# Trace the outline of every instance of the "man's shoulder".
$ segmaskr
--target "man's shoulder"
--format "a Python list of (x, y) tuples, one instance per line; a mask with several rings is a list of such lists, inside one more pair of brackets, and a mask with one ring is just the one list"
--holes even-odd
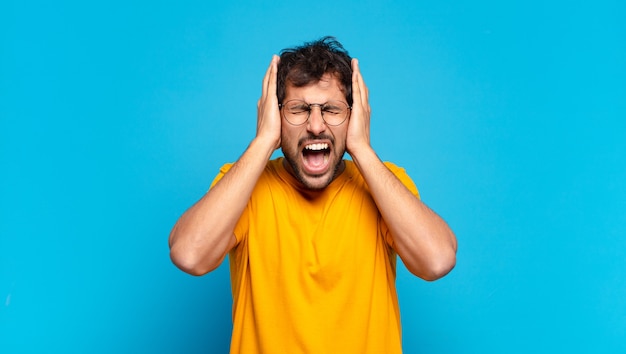
[[(276, 159), (269, 160), (266, 165), (265, 170), (277, 170), (281, 168), (282, 164), (282, 159), (280, 158), (274, 158)], [(228, 172), (232, 167), (235, 163), (233, 162), (227, 162), (222, 165), (219, 170), (219, 174), (224, 174)]]
[(227, 162), (229, 163), (225, 163), (220, 167), (219, 172), (219, 173), (224, 174), (229, 171), (234, 164), (234, 162)]
[[(383, 164), (391, 171), (395, 174), (406, 174), (406, 170), (402, 167), (392, 162), (388, 161), (383, 161)], [(346, 166), (348, 171), (354, 171), (358, 173), (358, 168), (357, 168), (355, 163), (351, 160), (345, 159)]]
[(384, 162), (385, 166), (410, 190), (413, 194), (419, 198), (419, 192), (414, 182), (410, 176), (409, 176), (404, 167), (399, 166), (391, 162)]
[(383, 164), (391, 171), (395, 174), (397, 175), (399, 173), (406, 174), (406, 170), (402, 167), (392, 162), (388, 161), (384, 161)]
[[(280, 169), (282, 168), (281, 159), (279, 158), (268, 161), (260, 178), (262, 178), (265, 176), (278, 174)], [(227, 162), (222, 165), (219, 170), (219, 171), (211, 184), (212, 188), (225, 174), (229, 172), (232, 167), (234, 166), (235, 162)]]
[[(407, 173), (404, 167), (399, 166), (393, 162), (387, 161), (383, 161), (383, 163), (413, 194), (419, 197), (419, 193), (417, 188), (411, 177)], [(346, 171), (349, 171), (349, 175), (351, 175), (351, 179), (358, 175), (362, 180), (362, 176), (356, 165), (353, 161), (349, 160), (345, 160), (347, 165)]]

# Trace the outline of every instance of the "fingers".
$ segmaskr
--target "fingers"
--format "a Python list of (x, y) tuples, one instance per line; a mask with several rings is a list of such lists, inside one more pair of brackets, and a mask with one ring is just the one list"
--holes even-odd
[(281, 121), (276, 92), (277, 82), (277, 68), (279, 57), (274, 55), (266, 71), (262, 85), (262, 94), (257, 104), (257, 137), (264, 141), (268, 141), (272, 143), (274, 148), (279, 147), (280, 143), (281, 125)]
[(359, 71), (358, 64), (358, 60), (355, 58), (353, 58), (351, 63), (353, 72), (352, 75), (352, 88), (353, 102), (353, 106), (356, 106), (358, 102), (360, 105), (361, 99), (360, 86), (358, 82)]
[(275, 100), (277, 100), (276, 94), (277, 80), (277, 66), (279, 61), (279, 57), (277, 55), (273, 55), (271, 63), (271, 71), (268, 86), (269, 93), (271, 94), (270, 97)]
[(270, 64), (265, 72), (265, 76), (263, 78), (263, 85), (261, 88), (261, 98), (267, 97), (267, 93), (269, 89), (270, 80), (272, 76), (272, 71), (274, 68), (274, 57), (276, 56), (272, 56), (272, 61), (270, 61)]
[(359, 104), (364, 107), (368, 107), (369, 94), (368, 89), (364, 82), (362, 75), (359, 68), (358, 59), (352, 58), (352, 65), (353, 73), (352, 82), (353, 98), (354, 104)]
[(278, 56), (273, 55), (271, 62), (267, 69), (263, 80), (262, 87), (262, 99), (269, 97), (268, 93), (271, 93), (273, 87), (275, 93), (276, 85), (276, 80), (277, 68)]

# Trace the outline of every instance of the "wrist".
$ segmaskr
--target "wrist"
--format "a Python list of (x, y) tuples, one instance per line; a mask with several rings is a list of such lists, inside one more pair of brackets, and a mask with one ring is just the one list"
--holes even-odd
[(366, 166), (373, 161), (379, 161), (379, 159), (372, 147), (368, 144), (362, 144), (360, 146), (348, 149), (348, 152), (359, 169), (361, 170), (361, 166)]
[(279, 146), (280, 148), (280, 139), (277, 140), (269, 137), (257, 136), (252, 141), (249, 146), (248, 150), (252, 150), (256, 153), (266, 155), (268, 159)]

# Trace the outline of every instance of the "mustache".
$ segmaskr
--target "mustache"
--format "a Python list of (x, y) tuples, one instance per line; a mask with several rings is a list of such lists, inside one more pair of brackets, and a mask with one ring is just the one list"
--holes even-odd
[(300, 139), (299, 140), (298, 145), (301, 146), (306, 142), (310, 142), (312, 140), (327, 140), (331, 142), (334, 146), (334, 139), (335, 138), (330, 135), (326, 134), (322, 134), (318, 135), (309, 134), (309, 135)]

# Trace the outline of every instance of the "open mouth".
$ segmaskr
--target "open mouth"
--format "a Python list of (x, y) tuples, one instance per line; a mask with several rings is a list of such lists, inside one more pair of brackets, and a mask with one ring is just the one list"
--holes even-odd
[(306, 172), (312, 175), (317, 175), (322, 174), (327, 171), (329, 162), (330, 152), (329, 143), (311, 143), (306, 145), (302, 151), (302, 156)]

